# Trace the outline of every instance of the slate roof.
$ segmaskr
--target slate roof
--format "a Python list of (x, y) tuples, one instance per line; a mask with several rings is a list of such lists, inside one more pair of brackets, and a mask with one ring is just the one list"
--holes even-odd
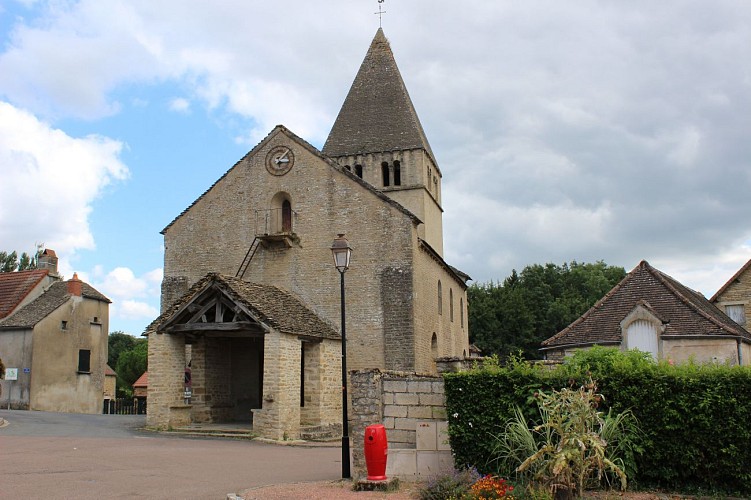
[(751, 343), (751, 334), (732, 320), (703, 296), (653, 267), (647, 261), (643, 261), (589, 310), (562, 331), (542, 342), (542, 351), (569, 346), (577, 346), (597, 344), (620, 344), (622, 339), (621, 334), (620, 323), (638, 304), (648, 309), (666, 325), (662, 336), (726, 336), (739, 337)]
[(379, 28), (363, 61), (323, 148), (323, 154), (333, 157), (401, 150), (424, 149), (429, 154), (437, 168), (436, 161), (396, 63), (388, 41), (381, 28)]
[(4, 273), (0, 273), (0, 318), (4, 318), (10, 314), (23, 300), (39, 282), (48, 275), (48, 271), (40, 269)]
[[(52, 312), (69, 300), (71, 296), (67, 290), (67, 282), (63, 281), (59, 281), (52, 284), (49, 289), (31, 302), (27, 304), (10, 316), (0, 320), (0, 329), (32, 328), (40, 321)], [(108, 298), (86, 283), (82, 283), (82, 297), (109, 303), (111, 302)]]
[(265, 324), (283, 333), (333, 339), (341, 339), (340, 333), (289, 292), (276, 286), (247, 282), (241, 279), (216, 273), (209, 273), (190, 288), (191, 289), (148, 326), (144, 334), (148, 335), (161, 329), (189, 303), (196, 297), (217, 287), (235, 302), (244, 306), (259, 323)]
[(709, 300), (713, 303), (718, 299), (721, 294), (722, 294), (751, 267), (751, 260), (750, 260), (745, 264), (724, 284)]

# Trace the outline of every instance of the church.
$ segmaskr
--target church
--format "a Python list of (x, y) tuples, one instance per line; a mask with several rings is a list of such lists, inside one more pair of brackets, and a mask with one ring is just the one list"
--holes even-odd
[[(343, 233), (353, 250), (346, 276), (346, 341), (348, 370), (376, 369), (436, 375), (436, 358), (466, 358), (469, 353), (466, 288), (470, 277), (445, 262), (443, 255), (441, 173), (383, 31), (379, 27), (321, 151), (280, 124), (162, 230), (165, 252), (160, 316), (147, 327), (149, 350), (148, 425), (160, 428), (205, 422), (252, 421), (255, 434), (272, 439), (296, 439), (306, 427), (341, 428), (341, 343), (340, 276), (332, 260), (332, 241)], [(190, 394), (186, 393), (186, 367), (190, 368)]]

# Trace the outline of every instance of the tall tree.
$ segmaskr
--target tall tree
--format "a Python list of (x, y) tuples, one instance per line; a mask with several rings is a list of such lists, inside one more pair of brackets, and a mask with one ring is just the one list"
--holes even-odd
[(132, 394), (132, 384), (147, 370), (148, 362), (148, 348), (147, 339), (136, 339), (136, 342), (132, 349), (122, 352), (117, 362), (115, 369), (118, 376), (118, 385), (120, 390), (128, 396)]
[(36, 252), (32, 254), (22, 252), (19, 259), (17, 252), (13, 251), (9, 253), (5, 251), (0, 251), (0, 272), (9, 272), (29, 270), (38, 268), (37, 267), (38, 258), (44, 249), (42, 244), (37, 244)]
[(520, 351), (529, 359), (540, 358), (539, 348), (541, 342), (567, 326), (587, 310), (625, 276), (625, 270), (621, 267), (607, 266), (602, 260), (595, 263), (578, 263), (574, 261), (568, 264), (558, 265), (550, 263), (543, 265), (538, 264), (527, 266), (518, 274), (515, 269), (502, 283), (473, 284), (468, 288), (470, 341), (477, 345), (485, 355), (496, 354), (502, 357)]
[(109, 334), (108, 341), (108, 364), (111, 368), (115, 369), (121, 354), (134, 348), (136, 344), (137, 338), (122, 331), (114, 331)]

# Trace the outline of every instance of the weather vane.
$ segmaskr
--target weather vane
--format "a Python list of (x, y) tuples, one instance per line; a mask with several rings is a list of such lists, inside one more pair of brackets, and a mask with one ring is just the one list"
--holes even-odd
[(378, 5), (379, 11), (373, 14), (379, 15), (379, 27), (382, 27), (382, 15), (387, 11), (383, 10), (381, 5), (386, 0), (378, 0)]

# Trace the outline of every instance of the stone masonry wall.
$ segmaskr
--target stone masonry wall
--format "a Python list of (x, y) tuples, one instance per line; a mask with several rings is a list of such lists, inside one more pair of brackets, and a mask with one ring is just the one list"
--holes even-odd
[(443, 378), (417, 375), (400, 372), (383, 372), (379, 370), (350, 371), (350, 378), (352, 406), (351, 415), (352, 428), (351, 432), (353, 461), (355, 469), (363, 469), (365, 465), (363, 448), (365, 427), (375, 424), (383, 424), (386, 428), (389, 449), (412, 449), (416, 448), (418, 423), (429, 421), (440, 422), (446, 421)]

